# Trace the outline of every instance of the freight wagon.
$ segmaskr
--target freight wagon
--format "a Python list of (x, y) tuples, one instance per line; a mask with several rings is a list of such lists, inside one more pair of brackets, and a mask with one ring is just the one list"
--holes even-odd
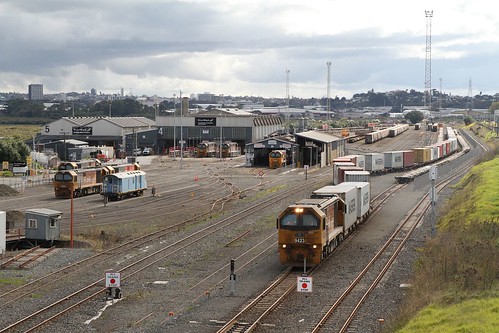
[(147, 187), (146, 174), (144, 171), (136, 170), (138, 171), (129, 171), (106, 175), (103, 180), (101, 196), (102, 195), (110, 200), (119, 200), (135, 196), (142, 196)]
[(383, 129), (369, 133), (365, 135), (365, 143), (370, 144), (381, 140), (387, 137), (394, 137), (404, 132), (409, 129), (409, 125), (407, 124), (398, 124), (400, 125), (396, 125), (389, 128)]
[(55, 195), (56, 198), (65, 198), (78, 197), (93, 194), (100, 193), (102, 189), (102, 180), (105, 175), (127, 171), (140, 170), (140, 165), (136, 163), (132, 164), (112, 164), (106, 165), (96, 168), (73, 169), (77, 164), (71, 162), (64, 165), (65, 169), (60, 170), (55, 174), (53, 183)]
[(394, 137), (408, 130), (409, 129), (409, 125), (407, 124), (402, 124), (389, 128), (389, 137)]

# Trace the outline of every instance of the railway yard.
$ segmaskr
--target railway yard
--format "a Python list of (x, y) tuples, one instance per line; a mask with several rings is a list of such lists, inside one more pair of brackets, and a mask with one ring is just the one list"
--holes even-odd
[[(71, 199), (55, 199), (53, 187), (49, 184), (26, 188), (21, 194), (0, 196), (2, 210), (16, 212), (34, 208), (46, 208), (63, 212), (61, 230), (66, 240), (73, 231), (76, 248), (59, 247), (41, 260), (22, 269), (7, 268), (0, 270), (0, 278), (11, 283), (0, 283), (0, 332), (249, 332), (365, 332), (380, 332), (396, 313), (404, 297), (418, 249), (434, 232), (432, 215), (427, 213), (430, 182), (426, 173), (405, 184), (399, 184), (394, 180), (402, 171), (371, 176), (371, 213), (369, 218), (336, 248), (330, 256), (308, 273), (313, 279), (313, 292), (296, 292), (296, 282), (303, 270), (286, 268), (279, 263), (277, 243), (276, 217), (290, 204), (308, 196), (316, 189), (332, 182), (332, 168), (311, 169), (306, 176), (303, 169), (287, 167), (276, 169), (244, 167), (244, 156), (222, 160), (215, 158), (162, 159), (156, 156), (145, 156), (138, 159), (147, 175), (148, 189), (144, 195), (106, 203), (99, 194), (74, 198), (71, 218)], [(359, 141), (347, 145), (348, 154), (402, 150), (429, 145), (437, 141), (437, 132), (411, 129), (395, 137), (369, 144)], [(438, 205), (452, 193), (448, 186), (459, 180), (485, 150), (463, 130), (462, 133), (472, 150), (438, 166)], [(121, 298), (111, 299), (106, 295), (105, 272), (121, 272)], [(234, 260), (234, 277), (229, 279), (231, 260)], [(10, 252), (2, 262), (19, 254)]]

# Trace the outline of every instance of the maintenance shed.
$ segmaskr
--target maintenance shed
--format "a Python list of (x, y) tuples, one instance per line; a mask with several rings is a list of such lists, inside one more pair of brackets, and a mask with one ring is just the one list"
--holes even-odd
[(309, 166), (318, 165), (321, 167), (328, 166), (332, 164), (333, 159), (345, 155), (346, 147), (346, 139), (337, 137), (326, 132), (320, 131), (307, 131), (305, 132), (295, 133), (295, 140), (299, 147), (299, 156), (298, 160), (301, 166), (307, 165)]
[(251, 143), (245, 145), (246, 166), (262, 166), (269, 167), (269, 154), (274, 150), (286, 150), (286, 154), (288, 158), (286, 165), (294, 165), (296, 162), (296, 158), (298, 155), (298, 145), (293, 140), (293, 138), (284, 136), (282, 137), (273, 137)]
[[(283, 131), (284, 125), (281, 117), (272, 115), (256, 115), (245, 111), (232, 109), (213, 109), (208, 111), (190, 114), (185, 112), (164, 117), (156, 117), (157, 129), (154, 135), (156, 139), (156, 145), (163, 151), (167, 151), (174, 146), (177, 150), (181, 145), (184, 152), (190, 148), (195, 147), (202, 142), (216, 142), (218, 146), (221, 142), (236, 142), (239, 147), (244, 147), (248, 143), (263, 139), (272, 133), (279, 131)], [(152, 132), (144, 133), (149, 139)]]
[(41, 133), (43, 133), (35, 139), (37, 147), (42, 143), (56, 142), (67, 150), (62, 153), (58, 152), (60, 157), (69, 156), (67, 149), (69, 140), (82, 140), (90, 146), (113, 146), (115, 151), (126, 146), (130, 147), (130, 151), (134, 148), (136, 142), (126, 142), (126, 134), (131, 133), (136, 133), (155, 128), (155, 121), (144, 117), (63, 117), (43, 126)]

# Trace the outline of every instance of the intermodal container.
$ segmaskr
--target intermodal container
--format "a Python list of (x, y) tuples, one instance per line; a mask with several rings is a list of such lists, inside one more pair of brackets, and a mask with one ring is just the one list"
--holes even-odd
[(335, 185), (337, 185), (343, 182), (345, 182), (345, 172), (350, 171), (363, 171), (363, 168), (355, 166), (339, 166), (337, 169), (337, 183), (332, 183)]
[(367, 171), (345, 171), (345, 173), (344, 178), (345, 182), (369, 182), (370, 180), (370, 173)]
[(333, 195), (337, 195), (342, 199), (346, 206), (345, 213), (345, 217), (343, 222), (343, 226), (345, 231), (357, 223), (357, 188), (356, 183), (349, 183), (349, 185), (327, 186), (319, 189), (313, 192), (312, 197), (315, 198), (320, 198), (329, 197)]
[(429, 147), (424, 147), (420, 148), (415, 148), (413, 149), (414, 153), (414, 163), (422, 164), (423, 163), (427, 163), (431, 161), (432, 151), (433, 150)]
[(365, 170), (372, 172), (379, 171), (384, 169), (384, 154), (380, 153), (368, 153), (363, 155), (365, 155)]
[(384, 154), (385, 168), (388, 169), (402, 168), (403, 166), (403, 152), (401, 151), (392, 151), (390, 152), (385, 152)]
[(405, 168), (409, 168), (413, 166), (414, 164), (415, 155), (413, 150), (405, 150), (407, 151), (403, 151), (403, 167)]
[(360, 155), (350, 155), (344, 156), (350, 158), (351, 158), (351, 162), (355, 163), (357, 167), (359, 167), (363, 168), (364, 171), (365, 169), (365, 157), (366, 156), (358, 154)]
[(338, 168), (341, 167), (355, 167), (355, 164), (351, 162), (334, 162), (333, 165), (333, 184), (339, 184), (339, 174)]

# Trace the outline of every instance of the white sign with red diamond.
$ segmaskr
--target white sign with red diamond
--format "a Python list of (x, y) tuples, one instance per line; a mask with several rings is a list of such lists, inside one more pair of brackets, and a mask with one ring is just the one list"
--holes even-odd
[(312, 292), (312, 277), (307, 277), (299, 276), (301, 277), (297, 277), (297, 291), (300, 292)]
[(120, 287), (120, 273), (110, 272), (108, 273), (106, 273), (106, 287)]

